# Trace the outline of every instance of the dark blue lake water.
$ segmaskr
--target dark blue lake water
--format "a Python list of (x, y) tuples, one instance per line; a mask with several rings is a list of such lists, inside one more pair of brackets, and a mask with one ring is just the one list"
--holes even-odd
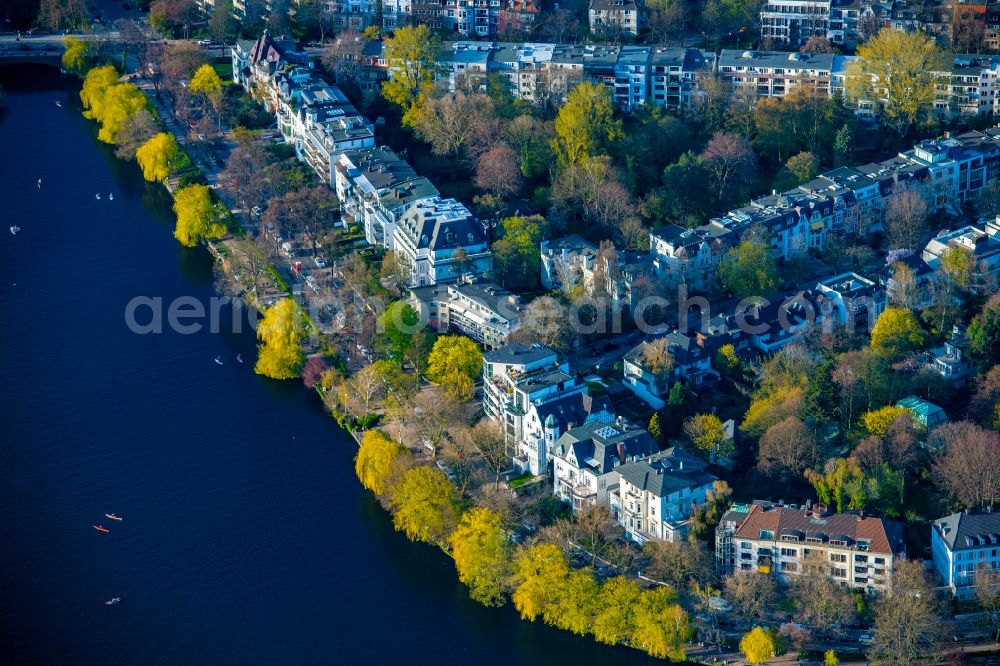
[[(136, 165), (119, 162), (80, 113), (76, 85), (48, 68), (1, 68), (0, 180), (5, 212), (0, 230), (0, 417), (0, 664), (320, 664), (343, 663), (536, 664), (651, 663), (635, 650), (607, 648), (536, 624), (521, 622), (512, 608), (486, 609), (469, 600), (448, 559), (432, 548), (407, 542), (353, 475), (354, 443), (324, 414), (316, 397), (296, 382), (272, 382), (253, 375), (254, 337), (248, 327), (236, 334), (228, 317), (220, 333), (137, 335), (128, 330), (123, 311), (133, 297), (194, 297), (207, 304), (213, 295), (211, 261), (206, 251), (182, 249), (173, 239), (170, 200), (161, 187), (144, 183)], [(102, 605), (114, 595), (124, 598), (116, 607)], [(122, 522), (107, 520), (104, 513), (120, 513)], [(94, 523), (110, 528), (110, 535), (93, 530)]]

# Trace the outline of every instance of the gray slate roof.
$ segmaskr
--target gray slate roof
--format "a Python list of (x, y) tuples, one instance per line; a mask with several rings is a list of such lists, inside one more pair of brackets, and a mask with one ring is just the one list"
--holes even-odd
[(979, 548), (988, 545), (1000, 543), (1000, 512), (970, 511), (969, 513), (961, 512), (950, 515), (935, 521), (933, 527), (950, 550), (957, 551)]
[(675, 446), (647, 459), (626, 463), (617, 469), (621, 477), (640, 489), (647, 491), (658, 497), (664, 497), (686, 488), (693, 489), (714, 482), (718, 478), (704, 471), (705, 463)]
[(634, 459), (648, 456), (658, 451), (655, 442), (646, 430), (627, 423), (606, 424), (599, 421), (594, 421), (572, 429), (562, 435), (556, 445), (556, 454), (564, 458), (571, 448), (580, 467), (588, 467), (600, 475), (610, 472), (618, 465)]

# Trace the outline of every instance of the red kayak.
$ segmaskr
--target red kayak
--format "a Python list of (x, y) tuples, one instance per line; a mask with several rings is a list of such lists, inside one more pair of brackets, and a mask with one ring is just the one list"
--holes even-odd
[(104, 533), (110, 533), (110, 530), (100, 525), (93, 525), (92, 527), (97, 530)]

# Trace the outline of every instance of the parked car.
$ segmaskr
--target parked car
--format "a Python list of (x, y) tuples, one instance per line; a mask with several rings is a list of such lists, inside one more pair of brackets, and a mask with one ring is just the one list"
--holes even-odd
[(443, 461), (439, 460), (436, 461), (436, 465), (448, 478), (448, 479), (453, 481), (455, 479), (455, 475), (449, 465)]
[(863, 645), (870, 645), (873, 641), (873, 636), (869, 633), (861, 633), (858, 638), (859, 643)]
[(321, 257), (317, 256), (318, 257), (314, 257), (314, 262), (318, 268), (325, 268), (326, 264), (325, 260)]

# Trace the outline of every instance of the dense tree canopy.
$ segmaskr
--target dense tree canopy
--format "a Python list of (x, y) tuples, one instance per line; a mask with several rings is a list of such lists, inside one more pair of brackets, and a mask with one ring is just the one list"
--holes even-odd
[(174, 195), (175, 201), (173, 207), (177, 219), (174, 236), (181, 244), (190, 247), (207, 240), (218, 238), (224, 235), (227, 227), (219, 220), (219, 212), (212, 200), (209, 188), (203, 185), (193, 184), (177, 190)]
[(161, 181), (167, 178), (174, 169), (181, 155), (180, 147), (173, 135), (169, 133), (161, 132), (152, 137), (138, 149), (135, 155), (136, 159), (143, 171), (144, 178), (149, 181)]
[(288, 379), (298, 377), (304, 362), (304, 355), (302, 349), (303, 327), (300, 314), (294, 302), (290, 298), (285, 298), (266, 310), (264, 316), (257, 329), (257, 336), (260, 343), (258, 347), (258, 359), (254, 370), (258, 374), (275, 379)]
[(933, 37), (920, 32), (899, 31), (888, 27), (882, 29), (874, 39), (857, 47), (858, 59), (848, 66), (845, 86), (850, 97), (857, 102), (875, 102), (886, 120), (903, 136), (913, 127), (929, 119), (934, 109), (935, 89), (935, 72), (940, 70), (939, 55)]
[(455, 488), (441, 471), (435, 468), (422, 465), (409, 469), (392, 489), (389, 504), (393, 511), (393, 523), (397, 530), (405, 532), (411, 540), (443, 545), (458, 523), (460, 507)]
[(378, 495), (382, 495), (389, 491), (388, 482), (391, 477), (394, 466), (399, 459), (407, 453), (405, 447), (391, 440), (379, 430), (372, 429), (365, 432), (357, 455), (355, 459), (355, 470), (358, 478), (364, 487)]
[(500, 606), (506, 601), (508, 585), (512, 564), (512, 545), (502, 524), (502, 516), (488, 509), (476, 507), (464, 514), (457, 528), (450, 537), (456, 568), (459, 574), (459, 579), (469, 587), (472, 598), (488, 606)]

